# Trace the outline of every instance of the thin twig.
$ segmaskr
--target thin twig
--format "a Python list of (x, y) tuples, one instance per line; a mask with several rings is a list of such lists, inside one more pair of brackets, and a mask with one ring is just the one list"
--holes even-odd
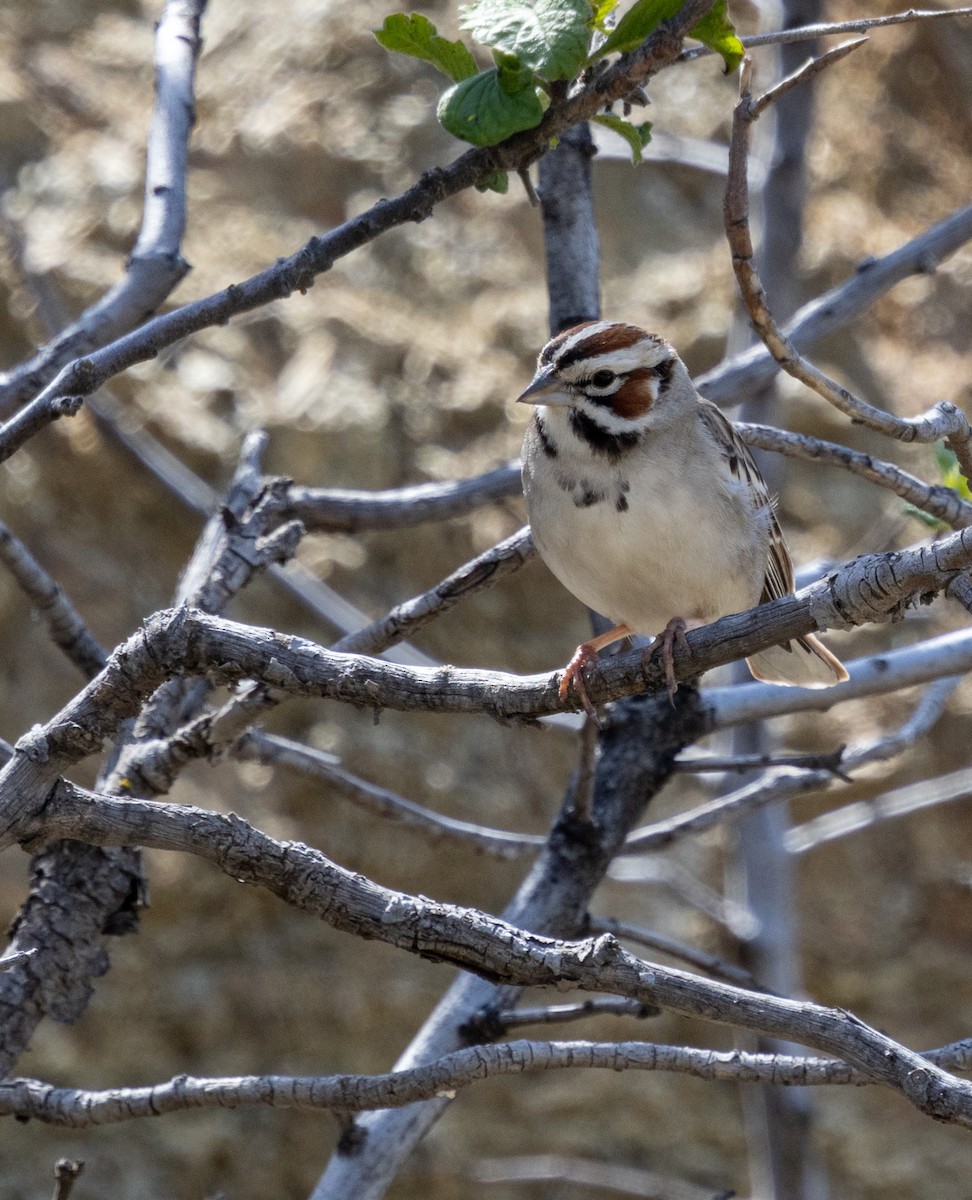
[(590, 920), (590, 931), (595, 934), (610, 933), (619, 938), (666, 954), (690, 965), (718, 979), (757, 991), (765, 991), (747, 970), (737, 965), (676, 938), (613, 918), (592, 918)]
[(957, 456), (962, 470), (972, 472), (972, 428), (964, 413), (953, 404), (943, 401), (917, 418), (900, 418), (866, 403), (801, 357), (792, 342), (777, 325), (767, 304), (764, 290), (755, 267), (749, 221), (746, 169), (751, 124), (775, 96), (809, 77), (860, 45), (860, 41), (843, 45), (811, 61), (755, 101), (751, 94), (752, 63), (744, 59), (739, 100), (734, 110), (728, 176), (724, 202), (724, 222), (738, 285), (754, 328), (780, 367), (855, 421), (878, 432), (905, 442), (946, 440)]
[(519, 464), (511, 464), (468, 479), (422, 484), (376, 492), (318, 488), (292, 485), (289, 494), (292, 515), (301, 521), (308, 530), (347, 533), (369, 530), (392, 530), (418, 525), (429, 521), (449, 519), (465, 515), (488, 503), (519, 494), (521, 489)]
[[(932, 274), (940, 263), (972, 239), (972, 205), (967, 205), (881, 258), (867, 258), (859, 264), (854, 274), (846, 281), (803, 306), (786, 325), (785, 333), (790, 342), (801, 351), (809, 350), (815, 343), (847, 325), (896, 284), (912, 276)], [(756, 344), (694, 380), (700, 392), (708, 398), (723, 405), (731, 406), (769, 381), (780, 369), (765, 345)]]
[(676, 759), (675, 769), (681, 773), (742, 772), (778, 767), (828, 770), (841, 778), (841, 761), (846, 748), (842, 746), (830, 753), (805, 754), (791, 753), (743, 754), (724, 756), (706, 754)]
[(374, 815), (390, 819), (421, 832), (431, 843), (447, 840), (502, 860), (535, 856), (546, 840), (543, 836), (512, 833), (444, 816), (391, 791), (362, 779), (335, 765), (333, 756), (279, 736), (253, 731), (245, 734), (233, 748), (233, 756), (260, 762), (281, 764), (323, 781), (333, 793)]
[(776, 768), (728, 795), (713, 800), (690, 811), (634, 831), (629, 837), (622, 852), (626, 854), (664, 847), (689, 834), (697, 834), (782, 798), (851, 783), (851, 773), (874, 762), (891, 759), (909, 748), (937, 722), (960, 677), (939, 679), (927, 689), (909, 718), (896, 729), (877, 738), (844, 751), (839, 780), (831, 770), (809, 769), (795, 771)]
[[(754, 121), (772, 104), (796, 87), (810, 81), (828, 67), (835, 64), (855, 50), (867, 43), (868, 38), (862, 37), (841, 44), (811, 59), (750, 103), (746, 120)], [(744, 67), (744, 72), (752, 69), (748, 62)]]
[(53, 1200), (68, 1200), (75, 1183), (82, 1172), (85, 1164), (83, 1160), (76, 1160), (60, 1159), (56, 1162), (54, 1172), (55, 1184), (53, 1195)]
[[(885, 16), (831, 23), (820, 23), (741, 37), (741, 41), (746, 50), (765, 46), (816, 40), (821, 37), (865, 32), (873, 29), (905, 23), (968, 16), (972, 15), (972, 7), (952, 9), (926, 10), (913, 9)], [(693, 46), (682, 51), (678, 61), (690, 61), (716, 52), (705, 46)]]
[(169, 0), (158, 23), (155, 42), (155, 105), (147, 146), (144, 215), (138, 239), (127, 261), (125, 278), (31, 359), (0, 378), (0, 413), (6, 415), (39, 391), (67, 363), (110, 342), (136, 326), (157, 309), (190, 269), (180, 252), (186, 217), (186, 186), (188, 143), (195, 118), (194, 105), (195, 69), (200, 47), (200, 21), (208, 0)]
[(972, 793), (972, 768), (963, 768), (954, 772), (892, 790), (872, 800), (864, 800), (849, 804), (793, 827), (787, 831), (785, 842), (787, 850), (795, 854), (801, 854), (828, 842), (871, 827), (882, 821), (908, 815), (927, 807), (966, 798)]
[(840, 467), (881, 487), (886, 488), (916, 508), (928, 513), (953, 528), (960, 528), (972, 525), (972, 503), (960, 497), (955, 489), (939, 484), (930, 484), (897, 466), (860, 451), (808, 435), (786, 431), (769, 426), (740, 422), (735, 426), (749, 445), (799, 459)]
[(334, 644), (332, 649), (337, 652), (375, 655), (412, 636), (425, 625), (447, 612), (462, 600), (490, 587), (517, 571), (533, 557), (535, 552), (529, 528), (523, 528), (462, 566), (426, 592), (396, 606), (388, 614), (361, 630), (347, 635)]
[(89, 631), (83, 619), (61, 587), (41, 566), (26, 547), (4, 524), (0, 523), (0, 559), (29, 599), (46, 625), (51, 639), (88, 680), (102, 669), (107, 659), (107, 654)]

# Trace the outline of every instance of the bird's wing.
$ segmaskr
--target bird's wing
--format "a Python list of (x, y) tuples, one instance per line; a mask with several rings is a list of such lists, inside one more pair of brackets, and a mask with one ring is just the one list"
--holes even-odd
[(700, 417), (721, 448), (729, 472), (733, 479), (745, 484), (752, 493), (757, 511), (765, 514), (763, 518), (768, 521), (769, 541), (765, 574), (760, 604), (792, 593), (795, 589), (793, 564), (781, 529), (775, 513), (773, 500), (748, 447), (733, 424), (715, 404), (700, 397)]

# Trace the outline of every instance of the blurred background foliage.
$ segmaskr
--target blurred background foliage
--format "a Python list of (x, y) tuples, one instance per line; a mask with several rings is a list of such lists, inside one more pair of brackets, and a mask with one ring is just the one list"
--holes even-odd
[[(148, 430), (216, 487), (226, 483), (243, 433), (257, 426), (270, 431), (269, 468), (309, 484), (367, 489), (470, 475), (516, 457), (524, 418), (512, 405), (547, 334), (540, 219), (514, 178), (508, 197), (467, 192), (343, 260), (310, 291), (203, 334), (111, 382), (128, 430)], [(99, 1087), (213, 1073), (385, 1071), (448, 981), (447, 971), (372, 943), (364, 947), (187, 857), (149, 854), (151, 901), (139, 934), (113, 944), (112, 969), (75, 1027), (45, 1024), (18, 1070), (64, 1084)], [(231, 5), (214, 0), (204, 18), (184, 253), (194, 268), (172, 299), (183, 303), (245, 277), (462, 151), (433, 119), (439, 81), (430, 67), (386, 53), (370, 34), (394, 7), (386, 1), (282, 0)], [(115, 282), (137, 233), (152, 88), (152, 27), (162, 5), (92, 0), (8, 0), (0, 14), (0, 163), (5, 241), (0, 269), (0, 368), (15, 365), (43, 336), (41, 315), (55, 305), (74, 315)], [(889, 28), (816, 84), (804, 242), (791, 264), (800, 293), (809, 299), (967, 202), (972, 188), (972, 27), (957, 21)], [(808, 989), (920, 1048), (965, 1036), (972, 991), (972, 834), (963, 804), (924, 812), (826, 846), (800, 860), (802, 943)], [(634, 1166), (749, 1194), (736, 1088), (634, 1073), (493, 1080), (465, 1093), (417, 1155), (390, 1195), (427, 1198), (581, 1195), (549, 1185), (492, 1185), (469, 1178), (479, 1157), (557, 1152)], [(0, 514), (70, 593), (102, 642), (113, 646), (169, 598), (201, 524), (84, 411), (31, 441), (0, 474)], [(7, 1123), (0, 1141), (0, 1198), (45, 1196), (56, 1156), (88, 1160), (74, 1196), (294, 1198), (306, 1195), (340, 1132), (331, 1116), (251, 1111), (194, 1113), (80, 1133)], [(734, 284), (721, 229), (721, 175), (677, 160), (632, 167), (607, 133), (595, 167), (605, 314), (664, 332), (696, 373), (720, 361), (734, 314)], [(290, 703), (271, 725), (340, 755), (348, 768), (447, 813), (514, 829), (543, 831), (556, 811), (575, 756), (570, 737), (456, 718), (361, 714), (334, 704)], [(384, 884), (499, 911), (524, 869), (428, 842), (362, 813), (284, 770), (230, 763), (188, 771), (175, 798), (239, 813), (276, 836), (302, 839)], [(972, 252), (966, 247), (934, 275), (905, 282), (817, 352), (818, 361), (880, 405), (911, 415), (944, 398), (969, 406)], [(967, 1132), (935, 1125), (884, 1091), (839, 1089), (816, 1094), (816, 1137), (841, 1200), (968, 1199), (971, 1150)], [(309, 536), (299, 557), (371, 616), (423, 589), (524, 522), (522, 505), (510, 501), (455, 521), (394, 534)], [(440, 660), (530, 672), (560, 665), (588, 628), (583, 610), (536, 564), (425, 629), (416, 644)], [(893, 498), (841, 473), (799, 465), (787, 469), (780, 508), (797, 561), (893, 548), (927, 535)], [(0, 735), (11, 741), (61, 706), (81, 682), (51, 647), (15, 586), (0, 573)], [(668, 70), (649, 87), (655, 133), (724, 145), (737, 85), (712, 57)], [(731, 955), (729, 935), (670, 886), (608, 882), (596, 907)], [(878, 767), (841, 798), (868, 795), (967, 763), (970, 690), (963, 690), (935, 734), (893, 771)], [(777, 724), (791, 744), (829, 749), (903, 717), (914, 697), (892, 696)], [(927, 478), (936, 471), (932, 448), (896, 448), (852, 427), (805, 391), (781, 387), (782, 422), (899, 460)], [(335, 631), (264, 579), (239, 600), (231, 615), (329, 642)], [(591, 1022), (570, 1034), (731, 1046), (729, 1032), (668, 1016), (641, 1025)], [(951, 613), (940, 604), (899, 626), (831, 638), (844, 659), (948, 625)], [(719, 887), (723, 838), (715, 833), (667, 853), (666, 860)], [(10, 851), (0, 863), (2, 912), (12, 918), (24, 893), (26, 857)], [(696, 777), (681, 777), (654, 805), (659, 817), (711, 794)], [(893, 12), (892, 0), (836, 0), (828, 20)], [(733, 12), (741, 33), (774, 24), (773, 14), (741, 2)], [(448, 37), (459, 33), (455, 4), (422, 7)], [(833, 799), (809, 796), (794, 806), (799, 818), (826, 810)], [(772, 50), (757, 52), (759, 80), (773, 81)]]

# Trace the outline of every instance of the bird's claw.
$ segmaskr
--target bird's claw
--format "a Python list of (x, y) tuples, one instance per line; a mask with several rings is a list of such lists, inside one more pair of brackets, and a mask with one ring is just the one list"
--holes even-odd
[(581, 702), (585, 711), (593, 720), (597, 720), (596, 711), (587, 693), (583, 675), (585, 665), (597, 662), (597, 652), (585, 643), (579, 646), (565, 668), (559, 684), (559, 697), (562, 703), (568, 702), (572, 687)]
[(666, 686), (670, 700), (674, 701), (674, 696), (678, 687), (678, 683), (675, 677), (673, 649), (676, 641), (687, 654), (691, 653), (686, 637), (686, 623), (684, 619), (677, 617), (670, 620), (661, 635), (661, 655), (664, 668)]
[(686, 653), (692, 654), (686, 638), (686, 623), (684, 619), (676, 617), (669, 621), (665, 628), (653, 641), (651, 645), (645, 652), (642, 659), (643, 667), (647, 667), (657, 650), (660, 656), (667, 690), (670, 699), (673, 703), (679, 685), (675, 675), (673, 649), (676, 641)]

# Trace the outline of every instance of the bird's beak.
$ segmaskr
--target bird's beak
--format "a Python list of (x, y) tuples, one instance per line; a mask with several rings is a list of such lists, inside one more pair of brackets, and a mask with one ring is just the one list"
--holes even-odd
[(546, 366), (538, 372), (529, 386), (517, 399), (517, 401), (532, 404), (558, 405), (565, 406), (573, 403), (573, 397), (563, 389), (553, 366)]

